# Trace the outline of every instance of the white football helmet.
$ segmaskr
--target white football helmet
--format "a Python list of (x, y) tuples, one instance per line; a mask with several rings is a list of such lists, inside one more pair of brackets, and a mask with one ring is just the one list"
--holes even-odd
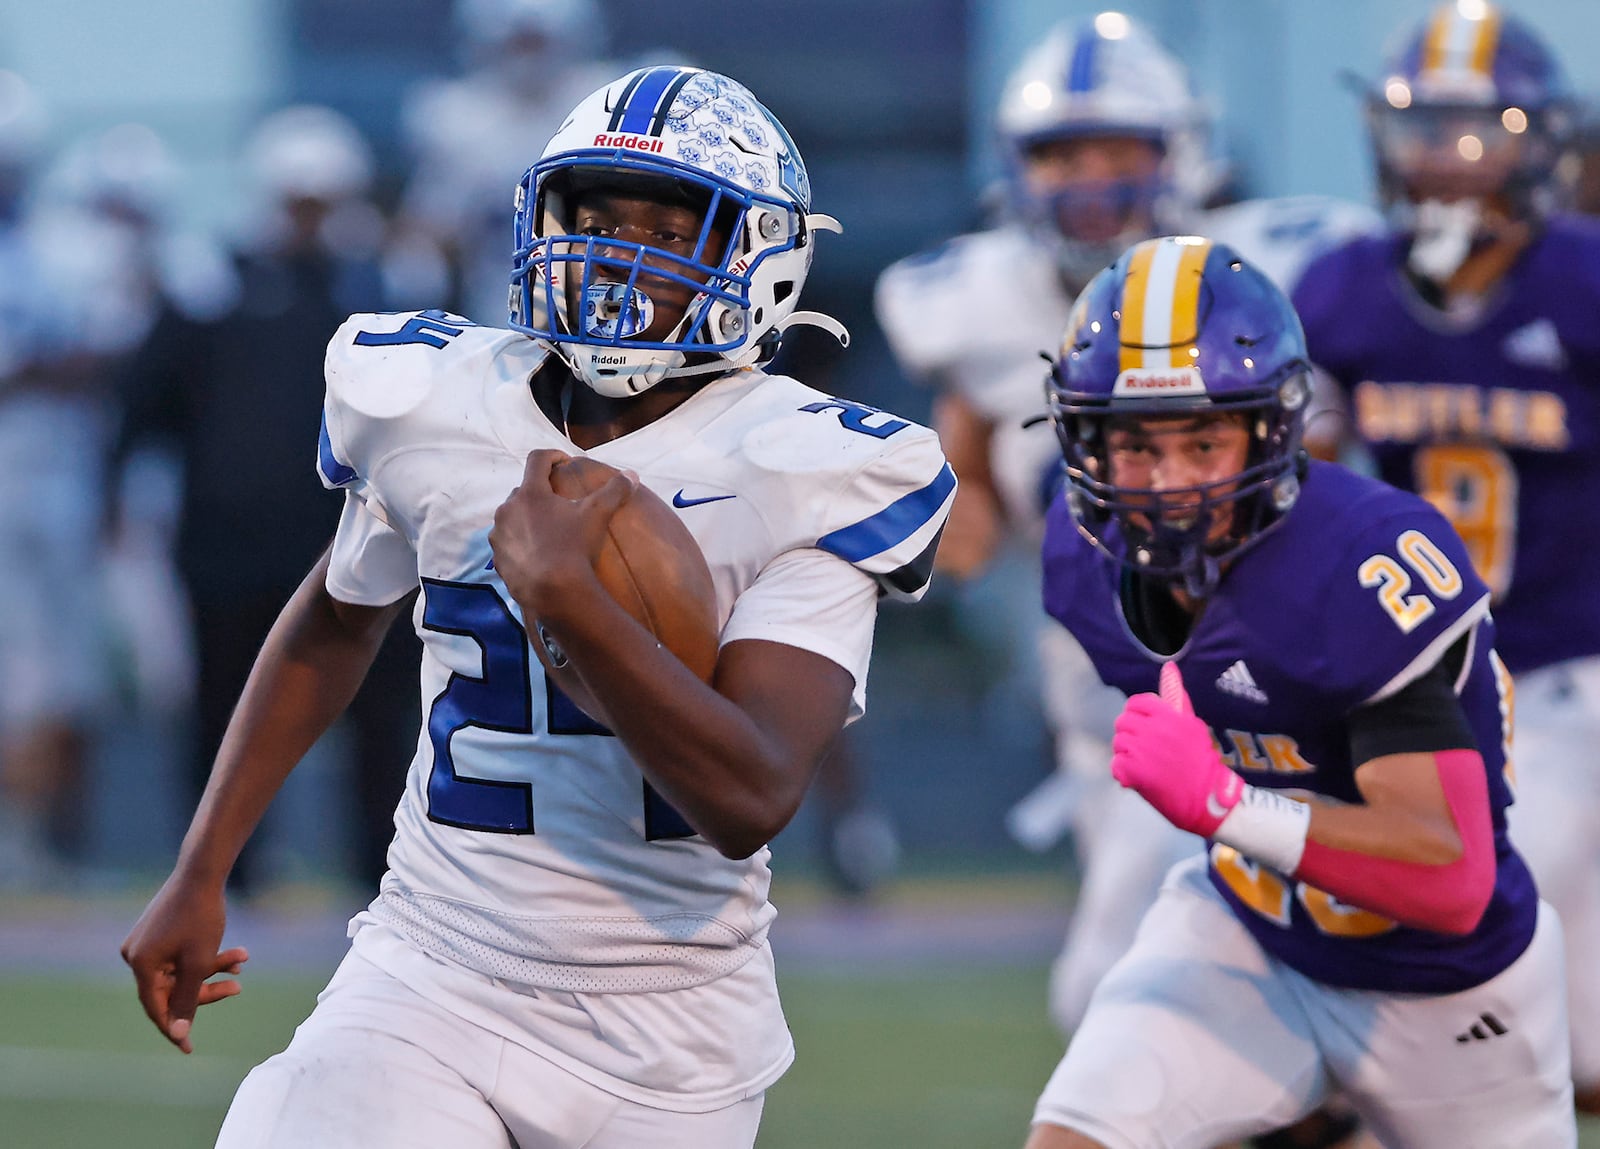
[(0, 68), (0, 226), (8, 224), (22, 213), (29, 171), (43, 156), (48, 135), (49, 121), (44, 106), (31, 85), (15, 72)]
[(371, 149), (357, 127), (345, 116), (331, 108), (315, 105), (296, 105), (273, 112), (255, 128), (245, 148), (244, 162), (257, 193), (274, 203), (295, 198), (319, 199), (334, 202), (364, 196), (372, 183), (374, 163)]
[[(1004, 89), (997, 118), (1011, 207), (1055, 248), (1065, 277), (1079, 284), (1110, 263), (1129, 245), (1153, 234), (1180, 231), (1220, 180), (1221, 170), (1209, 149), (1209, 118), (1184, 66), (1144, 28), (1119, 12), (1106, 11), (1081, 24), (1060, 24), (1015, 68)], [(1161, 161), (1154, 179), (1095, 181), (1040, 195), (1030, 190), (1026, 177), (1029, 153), (1040, 145), (1061, 139), (1127, 137), (1149, 140), (1161, 150)], [(1122, 233), (1110, 239), (1089, 239), (1074, 234), (1073, 215), (1091, 206), (1118, 212), (1129, 221)]]
[(92, 211), (106, 212), (145, 223), (155, 223), (167, 212), (178, 190), (179, 170), (165, 141), (150, 127), (141, 123), (121, 123), (70, 146), (54, 162), (42, 181), (44, 200)]
[[(826, 316), (794, 310), (811, 263), (815, 230), (841, 230), (831, 217), (810, 213), (810, 185), (801, 157), (781, 124), (746, 88), (722, 75), (694, 68), (661, 65), (632, 71), (583, 100), (522, 179), (516, 195), (514, 264), (510, 297), (510, 327), (551, 344), (577, 376), (602, 395), (626, 398), (671, 377), (729, 370), (770, 360), (786, 327), (800, 322), (822, 326), (847, 344), (845, 328)], [(577, 192), (610, 186), (693, 205), (702, 212), (702, 226), (691, 258), (642, 244), (575, 234), (572, 213)], [(692, 287), (695, 293), (671, 333), (659, 342), (642, 340), (656, 307), (640, 277)], [(713, 224), (728, 240), (715, 250)]]
[(603, 21), (594, 0), (456, 0), (452, 15), (459, 35), (472, 50), (480, 53), (502, 45), (518, 36), (533, 36), (547, 40), (555, 48), (572, 49), (581, 47), (586, 39), (603, 32)]

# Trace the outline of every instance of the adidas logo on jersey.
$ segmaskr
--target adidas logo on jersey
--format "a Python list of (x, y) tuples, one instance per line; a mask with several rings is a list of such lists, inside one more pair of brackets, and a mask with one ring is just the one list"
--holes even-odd
[(1502, 352), (1508, 361), (1519, 365), (1557, 371), (1566, 368), (1567, 357), (1553, 322), (1546, 318), (1540, 318), (1517, 329), (1506, 336), (1502, 344)]
[(1252, 702), (1265, 704), (1269, 701), (1265, 692), (1258, 686), (1242, 658), (1229, 666), (1218, 678), (1215, 685), (1221, 691)]

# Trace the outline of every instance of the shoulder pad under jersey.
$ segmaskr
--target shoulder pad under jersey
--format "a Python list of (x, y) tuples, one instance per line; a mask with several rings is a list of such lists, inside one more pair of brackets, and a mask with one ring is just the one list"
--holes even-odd
[(1225, 243), (1258, 268), (1286, 292), (1290, 292), (1309, 263), (1320, 253), (1355, 237), (1380, 233), (1385, 225), (1381, 214), (1365, 204), (1326, 196), (1306, 195), (1241, 201), (1206, 213), (1203, 234), (1218, 242)]
[(1476, 574), (1459, 536), (1437, 510), (1420, 498), (1370, 480), (1370, 493), (1362, 498), (1359, 515), (1343, 516), (1337, 525), (1360, 524), (1334, 532), (1328, 543), (1339, 558), (1328, 565), (1322, 593), (1318, 596), (1324, 680), (1337, 682), (1353, 705), (1388, 697), (1432, 667), (1446, 650), (1489, 614), (1489, 591)]
[[(1050, 310), (1051, 350), (1059, 340), (1058, 324), (1063, 326), (1070, 301), (1064, 298), (1049, 257), (1018, 228), (1002, 228), (957, 237), (929, 251), (908, 257), (885, 269), (875, 286), (875, 316), (901, 369), (918, 380), (933, 379), (992, 347), (1005, 345), (1022, 326), (1031, 340), (1035, 334), (1023, 318), (1043, 308)], [(1046, 348), (1029, 346), (1029, 354)]]
[(518, 333), (476, 325), (465, 319), (436, 309), (417, 312), (352, 314), (330, 340), (325, 359), (326, 393), (318, 456), (318, 473), (328, 487), (358, 487), (381, 444), (393, 444), (404, 420), (420, 421), (421, 411), (440, 401), (468, 402), (482, 390), (484, 373), (510, 341), (529, 342)]
[(932, 430), (865, 404), (826, 395), (781, 375), (764, 380), (759, 389), (765, 417), (743, 439), (742, 450), (778, 513), (795, 524), (790, 545), (814, 546), (841, 557), (875, 578), (884, 594), (914, 602), (928, 585), (938, 540), (955, 494), (956, 479)]

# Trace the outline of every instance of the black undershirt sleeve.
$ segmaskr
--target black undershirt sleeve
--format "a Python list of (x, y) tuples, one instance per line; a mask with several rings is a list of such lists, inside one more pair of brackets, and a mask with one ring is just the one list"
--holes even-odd
[(1386, 755), (1460, 749), (1479, 749), (1455, 689), (1471, 640), (1470, 634), (1453, 645), (1435, 666), (1392, 696), (1357, 708), (1347, 717), (1352, 761), (1356, 766)]

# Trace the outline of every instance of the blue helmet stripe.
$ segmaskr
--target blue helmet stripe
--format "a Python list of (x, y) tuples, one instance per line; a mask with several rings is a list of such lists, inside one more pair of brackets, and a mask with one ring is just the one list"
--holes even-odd
[(817, 543), (818, 547), (851, 562), (858, 562), (888, 550), (913, 535), (936, 515), (955, 486), (956, 477), (948, 462), (933, 481), (922, 488), (904, 496), (869, 518), (824, 536)]
[(680, 73), (668, 88), (660, 100), (656, 111), (650, 122), (647, 135), (659, 136), (663, 129), (669, 112), (678, 94), (695, 73), (687, 70)]
[(334, 453), (325, 415), (321, 423), (318, 446), (318, 470), (325, 483), (332, 487), (345, 486), (359, 478), (358, 472), (338, 460)]
[(625, 100), (624, 113), (618, 131), (633, 134), (646, 134), (656, 110), (668, 88), (682, 73), (680, 69), (672, 67), (657, 67), (646, 72)]
[(1093, 90), (1097, 48), (1102, 39), (1091, 23), (1082, 30), (1076, 40), (1067, 81), (1067, 90), (1072, 93), (1084, 93)]
[(619, 131), (619, 125), (629, 106), (632, 96), (647, 73), (639, 72), (629, 81), (616, 105), (611, 110), (612, 114), (608, 126), (608, 131), (613, 133)]

